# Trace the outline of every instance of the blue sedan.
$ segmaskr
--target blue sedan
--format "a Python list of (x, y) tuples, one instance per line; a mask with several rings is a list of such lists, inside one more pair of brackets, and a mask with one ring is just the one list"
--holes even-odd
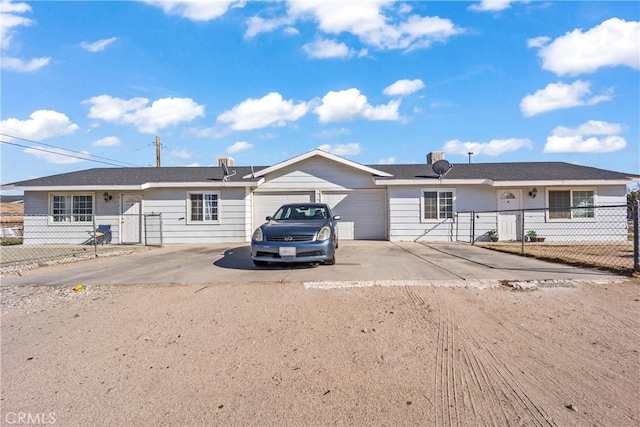
[(336, 230), (336, 221), (340, 220), (340, 216), (334, 216), (327, 204), (310, 203), (308, 204), (287, 204), (280, 207), (274, 215), (266, 218), (267, 222), (258, 227), (252, 235), (251, 248), (251, 256), (255, 265), (263, 266), (270, 262), (301, 263), (322, 263), (331, 265), (335, 264), (335, 251), (338, 247), (338, 236)]

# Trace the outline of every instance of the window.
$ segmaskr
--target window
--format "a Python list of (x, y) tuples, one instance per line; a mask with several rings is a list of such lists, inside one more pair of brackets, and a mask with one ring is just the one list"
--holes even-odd
[(595, 214), (593, 209), (594, 203), (594, 190), (549, 190), (549, 219), (559, 219), (594, 218)]
[(424, 190), (423, 193), (422, 203), (423, 211), (422, 220), (437, 220), (453, 218), (454, 205), (454, 194), (452, 190), (440, 191), (436, 191)]
[(51, 208), (52, 206), (52, 221), (55, 223), (82, 222), (92, 222), (93, 208), (93, 195), (52, 195)]
[(189, 193), (189, 222), (217, 222), (219, 218), (219, 193)]

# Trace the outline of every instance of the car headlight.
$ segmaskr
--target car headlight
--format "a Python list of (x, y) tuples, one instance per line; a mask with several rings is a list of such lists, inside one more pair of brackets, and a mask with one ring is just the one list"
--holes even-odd
[(262, 241), (263, 239), (263, 232), (261, 227), (258, 227), (254, 232), (252, 236), (252, 240), (257, 241)]
[(317, 239), (319, 241), (324, 241), (330, 238), (331, 234), (331, 230), (330, 227), (326, 226), (325, 226), (318, 232)]

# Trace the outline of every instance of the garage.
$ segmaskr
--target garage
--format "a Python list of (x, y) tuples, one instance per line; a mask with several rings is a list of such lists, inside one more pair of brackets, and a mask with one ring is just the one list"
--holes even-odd
[(340, 239), (349, 240), (387, 240), (386, 198), (384, 190), (353, 190), (355, 191), (328, 192), (322, 192), (322, 202), (328, 204), (333, 211), (334, 215), (341, 215), (341, 220), (338, 224), (338, 231)]
[(314, 201), (315, 197), (315, 192), (309, 191), (311, 192), (289, 192), (259, 193), (254, 193), (253, 199), (254, 203), (254, 215), (253, 220), (254, 228), (265, 222), (265, 217), (273, 215), (280, 206), (289, 203), (309, 203)]

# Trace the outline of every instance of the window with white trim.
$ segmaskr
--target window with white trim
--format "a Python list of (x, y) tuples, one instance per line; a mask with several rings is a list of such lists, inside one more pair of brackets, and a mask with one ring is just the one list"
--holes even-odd
[(421, 204), (422, 212), (421, 219), (422, 221), (435, 220), (453, 219), (455, 194), (453, 190), (449, 189), (436, 190), (424, 189), (422, 192)]
[(85, 194), (80, 195), (62, 194), (51, 194), (51, 213), (52, 222), (57, 223), (70, 223), (74, 222), (87, 223), (91, 223), (93, 214), (93, 196)]
[(188, 214), (189, 222), (193, 223), (218, 222), (219, 218), (219, 192), (190, 192), (188, 195)]
[(592, 190), (568, 190), (549, 190), (548, 194), (549, 206), (549, 219), (589, 219), (595, 217), (594, 202), (595, 192)]

